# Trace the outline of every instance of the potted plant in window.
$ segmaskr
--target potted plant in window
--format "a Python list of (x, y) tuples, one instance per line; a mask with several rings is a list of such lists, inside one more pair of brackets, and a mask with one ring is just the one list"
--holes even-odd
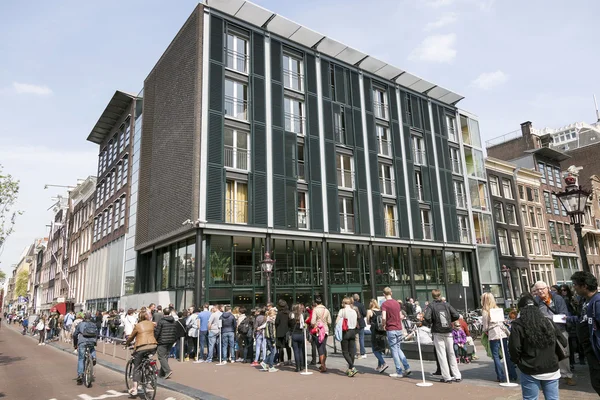
[(227, 276), (231, 262), (231, 257), (227, 255), (220, 251), (215, 251), (211, 253), (210, 260), (210, 273), (214, 283), (225, 281)]

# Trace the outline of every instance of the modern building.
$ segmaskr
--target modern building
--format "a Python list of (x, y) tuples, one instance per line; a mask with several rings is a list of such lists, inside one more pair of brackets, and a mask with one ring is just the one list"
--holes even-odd
[(248, 2), (213, 0), (197, 6), (144, 82), (144, 98), (135, 230), (136, 272), (125, 279), (135, 280), (133, 294), (126, 296), (126, 304), (173, 303), (178, 309), (205, 301), (251, 306), (267, 302), (266, 279), (260, 264), (266, 252), (276, 260), (272, 277), (274, 299), (308, 302), (319, 292), (334, 309), (347, 294), (360, 293), (366, 300), (380, 295), (384, 286), (390, 286), (397, 298), (413, 297), (427, 301), (432, 288), (440, 289), (451, 302), (463, 305), (462, 271), (467, 271), (472, 281), (467, 294), (471, 308), (484, 286), (503, 298), (493, 235), (493, 227), (478, 124), (475, 118), (455, 107), (463, 97)]
[(553, 194), (563, 190), (563, 175), (560, 164), (567, 161), (571, 156), (549, 146), (548, 136), (538, 136), (532, 128), (531, 122), (527, 121), (521, 125), (521, 136), (515, 137), (512, 133), (488, 142), (487, 152), (489, 156), (508, 161), (519, 167), (534, 169), (540, 173), (540, 195), (544, 200), (545, 209), (544, 218), (550, 237), (550, 248), (555, 267), (548, 271), (546, 264), (539, 264), (544, 266), (539, 275), (552, 284), (561, 284), (570, 281), (571, 274), (579, 269), (579, 257), (577, 253), (577, 243), (574, 243), (572, 228), (565, 209), (561, 206), (559, 199)]
[(139, 96), (120, 91), (116, 91), (86, 140), (99, 145), (99, 155), (96, 188), (91, 252), (87, 261), (85, 276), (85, 289), (86, 309), (91, 311), (117, 308), (123, 291), (123, 276), (130, 201), (132, 141), (137, 112), (142, 105)]

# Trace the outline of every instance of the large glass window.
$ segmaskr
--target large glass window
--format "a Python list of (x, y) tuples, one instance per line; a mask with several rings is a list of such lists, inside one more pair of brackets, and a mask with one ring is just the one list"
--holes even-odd
[(468, 217), (464, 215), (458, 215), (458, 224), (460, 236), (460, 242), (463, 243), (470, 243), (471, 241), (470, 235), (469, 232), (469, 228)]
[(298, 229), (309, 229), (309, 220), (308, 215), (309, 211), (308, 206), (308, 197), (307, 193), (302, 191), (298, 191)]
[[(252, 284), (253, 260), (253, 238), (240, 236), (238, 237), (233, 237), (233, 285), (246, 286)], [(278, 254), (273, 255), (277, 260), (279, 265), (279, 259)]]
[(545, 169), (545, 164), (541, 162), (538, 162), (538, 173), (539, 171), (542, 175), (540, 178), (541, 182), (545, 184), (547, 183)]
[(299, 91), (303, 91), (303, 82), (304, 84), (303, 76), (303, 61), (296, 57), (292, 56), (288, 54), (283, 54), (283, 67), (284, 87), (294, 90)]
[(414, 136), (412, 138), (412, 144), (414, 164), (417, 165), (426, 165), (426, 154), (424, 142), (423, 138)]
[(384, 204), (385, 229), (386, 236), (391, 237), (397, 237), (397, 226), (396, 207), (391, 204)]
[(501, 223), (505, 223), (505, 221), (503, 207), (502, 203), (498, 202), (494, 202), (494, 215), (496, 222)]
[(477, 212), (473, 212), (474, 225), (475, 233), (477, 244), (494, 244), (493, 226), (492, 219), (490, 215)]
[(554, 169), (556, 186), (560, 188), (562, 188), (561, 175), (560, 169), (556, 167)]
[(498, 238), (500, 250), (501, 255), (510, 255), (507, 233), (506, 229), (504, 229), (500, 228), (499, 230), (498, 228)]
[(424, 201), (423, 183), (422, 178), (421, 171), (415, 171), (415, 184), (417, 196), (418, 201)]
[(378, 142), (378, 154), (382, 156), (388, 157), (392, 157), (391, 140), (390, 134), (388, 128), (380, 125), (376, 125), (377, 138)]
[(513, 225), (517, 225), (516, 213), (515, 206), (512, 204), (506, 204), (506, 209), (507, 223)]
[(446, 122), (448, 138), (450, 141), (457, 142), (456, 129), (456, 122), (455, 118), (450, 116), (446, 116)]
[(553, 193), (552, 196), (552, 203), (555, 216), (560, 214), (560, 208), (559, 203), (557, 198)]
[(232, 260), (232, 238), (228, 236), (212, 235), (210, 238), (210, 247), (209, 266), (210, 284), (231, 284)]
[(335, 137), (336, 142), (342, 145), (346, 143), (345, 136), (345, 120), (344, 109), (342, 108), (338, 111), (334, 111), (333, 125)]
[(523, 255), (522, 251), (520, 233), (517, 231), (511, 231), (511, 240), (513, 251), (515, 256), (521, 257)]
[(337, 171), (337, 175), (338, 187), (344, 189), (354, 189), (354, 171), (353, 160), (352, 156), (345, 154), (338, 153), (336, 157)]
[(305, 161), (304, 143), (298, 143), (297, 146), (297, 176), (299, 180), (304, 181), (306, 180)]
[(529, 227), (529, 220), (527, 212), (527, 208), (525, 205), (521, 205), (522, 222), (524, 226)]
[(228, 31), (226, 41), (226, 67), (241, 73), (248, 73), (248, 40), (237, 33), (229, 32)]
[(424, 240), (433, 240), (434, 233), (433, 232), (433, 223), (432, 218), (431, 211), (426, 209), (422, 209), (420, 210), (422, 225), (422, 232)]
[(487, 189), (485, 183), (473, 179), (469, 179), (469, 183), (470, 195), (473, 208), (484, 210), (489, 210), (489, 200), (487, 194)]
[(328, 245), (329, 277), (330, 283), (336, 285), (341, 285), (346, 283), (345, 275), (344, 262), (344, 258), (343, 247), (341, 243), (330, 242)]
[(185, 268), (185, 288), (193, 288), (195, 285), (195, 238), (186, 240), (186, 245), (184, 258)]
[(224, 151), (225, 161), (224, 163), (225, 167), (247, 171), (249, 170), (250, 162), (249, 139), (249, 133), (237, 130), (226, 127), (224, 130)]
[(377, 118), (388, 120), (388, 103), (387, 94), (384, 89), (377, 88), (373, 88), (373, 103), (374, 113)]
[(552, 212), (552, 208), (550, 198), (550, 193), (545, 191), (543, 193), (546, 211), (546, 213), (551, 214)]
[(500, 196), (499, 186), (499, 182), (498, 177), (494, 176), (489, 176), (489, 179), (490, 191), (493, 196)]
[(540, 235), (541, 239), (541, 246), (542, 254), (544, 255), (548, 255), (549, 253), (548, 248), (548, 244), (546, 234), (541, 233), (543, 234)]
[(566, 245), (565, 237), (564, 232), (564, 228), (562, 223), (558, 222), (556, 225), (557, 225), (558, 236), (560, 245)]
[(456, 204), (457, 208), (460, 208), (465, 209), (467, 204), (466, 199), (466, 195), (464, 187), (463, 182), (458, 181), (454, 181), (453, 183), (456, 200)]
[(240, 223), (244, 224), (248, 223), (248, 197), (247, 184), (245, 183), (233, 180), (227, 180), (226, 187), (226, 212), (225, 221), (228, 223)]
[(296, 133), (300, 135), (304, 135), (304, 114), (304, 104), (302, 101), (287, 97), (284, 98), (285, 126), (285, 130), (287, 131)]
[(394, 188), (395, 184), (394, 179), (392, 166), (388, 164), (379, 163), (379, 171), (380, 189), (382, 194), (385, 195), (394, 196), (395, 193)]
[(248, 90), (246, 84), (228, 79), (225, 79), (225, 115), (235, 118), (247, 121), (248, 119)]
[(468, 175), (480, 178), (485, 178), (485, 165), (483, 152), (475, 149), (465, 148), (464, 152), (465, 154), (465, 161)]
[(542, 254), (541, 253), (541, 248), (540, 244), (539, 235), (538, 233), (533, 233), (533, 238), (535, 254), (538, 255)]
[(339, 202), (340, 232), (345, 233), (353, 233), (355, 229), (354, 218), (354, 214), (353, 199), (349, 197), (339, 196)]
[(558, 244), (558, 239), (556, 229), (556, 224), (554, 221), (550, 221), (548, 222), (551, 238), (551, 240), (553, 244)]
[(373, 246), (375, 267), (375, 283), (378, 285), (410, 285), (410, 278), (408, 254), (408, 248), (401, 248), (382, 246)]
[(569, 224), (565, 224), (565, 237), (567, 245), (572, 246), (573, 244), (571, 233), (571, 227)]
[(503, 193), (504, 197), (508, 199), (512, 199), (515, 197), (513, 197), (511, 181), (508, 179), (502, 179)]
[(452, 172), (458, 174), (462, 174), (461, 165), (460, 153), (459, 149), (452, 147), (449, 148), (450, 154), (450, 158), (452, 166)]

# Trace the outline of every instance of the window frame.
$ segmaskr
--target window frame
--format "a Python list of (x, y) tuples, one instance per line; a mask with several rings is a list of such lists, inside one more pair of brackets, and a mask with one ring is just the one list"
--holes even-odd
[[(340, 219), (340, 233), (354, 233), (356, 228), (355, 227), (355, 223), (354, 200), (352, 197), (344, 196), (338, 196), (338, 205), (341, 201), (342, 206), (339, 211)], [(351, 202), (352, 213), (348, 213), (348, 202)], [(352, 220), (351, 229), (350, 231), (350, 224), (347, 222), (350, 220), (350, 216)], [(342, 221), (344, 222), (342, 227)]]
[(491, 195), (498, 197), (501, 197), (499, 186), (499, 178), (496, 176), (490, 175), (489, 179), (489, 183), (490, 191)]
[[(226, 77), (224, 87), (224, 116), (231, 119), (248, 122), (249, 120), (249, 87), (248, 83)], [(227, 94), (227, 83), (231, 81), (233, 93), (231, 95)], [(227, 110), (227, 105), (228, 101), (231, 102), (232, 110), (233, 114), (229, 114)], [(236, 106), (240, 104), (243, 106), (243, 111), (239, 112)], [(239, 95), (240, 87), (242, 92), (240, 101), (240, 93)]]
[[(251, 140), (249, 132), (225, 126), (224, 129), (223, 139), (224, 155), (224, 168), (244, 172), (251, 172), (251, 167), (250, 140)], [(246, 141), (247, 149), (242, 149), (238, 149), (238, 135), (246, 135)], [(230, 130), (232, 134), (232, 145), (225, 144), (225, 132)], [(228, 156), (228, 152), (231, 152), (232, 166), (227, 165)], [(238, 164), (245, 158), (246, 168), (240, 168)], [(240, 152), (246, 152), (246, 156), (242, 158), (238, 157)]]
[[(304, 61), (303, 59), (292, 54), (284, 51), (282, 57), (284, 88), (294, 91), (304, 93)], [(292, 86), (287, 84), (294, 81), (294, 75), (297, 75), (297, 79), (299, 88), (296, 88)], [(294, 72), (291, 67), (294, 61), (298, 63), (299, 69), (298, 73)], [(287, 62), (287, 70), (286, 67), (286, 58), (288, 59)]]
[(383, 120), (389, 120), (389, 102), (386, 90), (377, 86), (373, 86), (372, 90), (373, 102), (373, 113), (376, 118)]
[[(225, 190), (225, 215), (224, 222), (229, 224), (242, 225), (247, 225), (249, 222), (249, 217), (248, 182), (235, 179), (226, 179)], [(238, 185), (244, 185), (246, 189), (245, 209), (242, 215), (244, 216), (244, 221), (238, 223), (238, 202), (244, 202), (244, 200), (238, 200), (237, 196), (238, 192)], [(233, 184), (232, 192), (233, 194), (233, 198), (227, 198), (230, 192), (228, 182)], [(230, 211), (228, 214), (227, 210), (228, 202), (231, 202), (234, 206), (230, 205)]]
[[(225, 35), (225, 68), (236, 72), (241, 74), (248, 75), (250, 68), (249, 62), (250, 58), (250, 42), (249, 38), (234, 30), (228, 29)], [(237, 67), (236, 58), (240, 59), (239, 58), (239, 54), (242, 54), (244, 59), (244, 70), (240, 71)], [(238, 50), (238, 40), (243, 41), (245, 46), (245, 53), (240, 53)], [(233, 36), (233, 49), (229, 49), (229, 36)], [(234, 65), (229, 65), (230, 53)]]
[[(337, 181), (338, 189), (345, 190), (355, 190), (355, 176), (354, 178), (355, 171), (354, 167), (353, 156), (348, 154), (337, 152), (336, 155), (336, 161)], [(348, 157), (350, 161), (350, 167), (351, 187), (345, 186), (346, 180), (346, 175), (347, 171), (344, 168), (344, 164), (342, 158), (344, 157)], [(337, 165), (339, 160), (339, 166)]]
[(424, 138), (416, 135), (412, 135), (411, 139), (412, 145), (414, 165), (427, 166), (426, 148), (424, 142)]
[(513, 200), (514, 199), (514, 195), (513, 195), (511, 182), (510, 180), (506, 178), (502, 178), (502, 184), (503, 194), (504, 198)]
[[(304, 101), (294, 98), (288, 96), (284, 96), (284, 130), (287, 132), (291, 132), (296, 134), (300, 136), (305, 136), (305, 122), (306, 118), (305, 117), (306, 113)], [(300, 115), (296, 115), (295, 111), (297, 110), (293, 106), (295, 102), (299, 105), (298, 110)]]
[[(379, 162), (379, 174), (380, 192), (382, 196), (386, 196), (395, 197), (395, 179), (394, 174), (393, 165)], [(389, 182), (391, 193), (387, 193), (386, 183)], [(386, 177), (386, 169), (389, 173), (389, 177)]]
[(509, 256), (511, 255), (509, 242), (507, 230), (503, 228), (498, 228), (497, 230), (498, 240), (498, 244), (500, 252), (501, 255), (505, 256)]

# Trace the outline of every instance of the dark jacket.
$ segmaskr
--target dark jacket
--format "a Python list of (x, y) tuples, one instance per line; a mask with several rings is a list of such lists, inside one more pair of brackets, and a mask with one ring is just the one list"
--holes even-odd
[(163, 312), (161, 311), (155, 311), (152, 317), (152, 322), (158, 324), (160, 321), (164, 316)]
[(220, 318), (222, 322), (221, 331), (221, 333), (224, 333), (235, 332), (236, 328), (236, 320), (232, 313), (230, 312), (224, 312), (221, 316)]
[(73, 342), (74, 346), (78, 346), (81, 344), (96, 344), (98, 337), (83, 337), (83, 333), (86, 327), (89, 325), (93, 326), (95, 329), (95, 322), (89, 321), (83, 321), (77, 325), (73, 333)]
[[(452, 332), (452, 327), (448, 328), (442, 327), (442, 321), (438, 321), (438, 313), (444, 311), (443, 312), (447, 313), (446, 317), (450, 318), (450, 321), (446, 321), (446, 324), (453, 322), (459, 319), (459, 315), (457, 311), (448, 303), (444, 303), (440, 300), (433, 300), (426, 309), (424, 315), (424, 320), (426, 324), (431, 327), (431, 333), (443, 333), (447, 334)], [(433, 311), (435, 311), (439, 312), (437, 313)]]
[[(559, 295), (554, 293), (550, 292), (550, 296), (552, 297), (553, 304), (551, 307), (547, 306), (545, 302), (541, 298), (537, 297), (536, 300), (538, 302), (538, 306), (543, 315), (549, 318), (552, 322), (553, 315), (559, 314), (563, 314), (567, 316), (570, 316), (565, 300)], [(566, 332), (566, 324), (558, 324), (558, 329), (562, 332)]]
[(173, 316), (169, 315), (161, 319), (154, 330), (154, 335), (159, 345), (173, 345), (176, 341), (178, 337), (178, 333), (177, 324), (174, 319)]
[(276, 333), (276, 338), (284, 338), (289, 330), (289, 310), (278, 311), (275, 321)]
[[(511, 329), (511, 334), (509, 338), (509, 353), (511, 359), (523, 373), (530, 375), (549, 373), (559, 370), (558, 358), (555, 353), (555, 343), (545, 348), (536, 348), (532, 346), (526, 338), (525, 327), (521, 319), (518, 318), (512, 322)], [(554, 328), (556, 338), (563, 346), (567, 346), (567, 340), (553, 322), (548, 321), (550, 325)]]
[(366, 318), (367, 313), (366, 309), (362, 303), (358, 301), (354, 301), (354, 306), (359, 310), (358, 323), (358, 328), (362, 329), (366, 327), (365, 316)]

